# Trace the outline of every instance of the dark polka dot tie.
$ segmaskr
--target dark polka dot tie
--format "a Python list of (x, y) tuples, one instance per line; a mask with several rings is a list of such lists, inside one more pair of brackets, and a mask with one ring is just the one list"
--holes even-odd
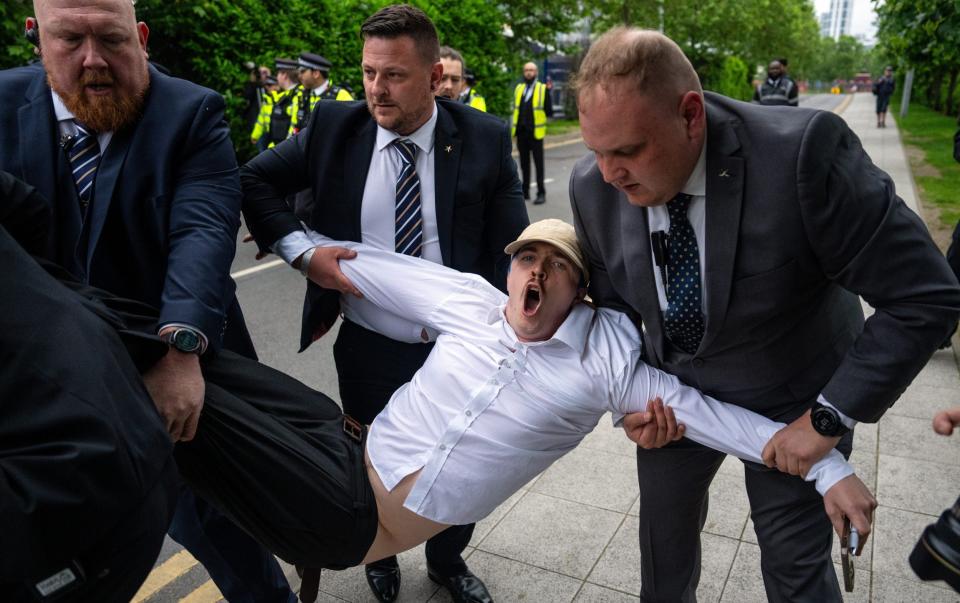
[(670, 227), (667, 234), (668, 252), (666, 292), (668, 307), (665, 313), (665, 323), (667, 336), (674, 345), (691, 354), (695, 353), (703, 336), (704, 328), (704, 320), (702, 312), (702, 296), (698, 246), (693, 228), (686, 215), (692, 196), (681, 193), (667, 204), (670, 221)]

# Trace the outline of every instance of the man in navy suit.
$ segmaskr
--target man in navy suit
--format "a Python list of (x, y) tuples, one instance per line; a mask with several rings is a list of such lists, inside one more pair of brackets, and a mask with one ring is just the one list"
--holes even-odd
[[(250, 162), (242, 170), (245, 218), (262, 252), (273, 251), (309, 276), (301, 340), (304, 348), (331, 327), (340, 309), (345, 316), (334, 349), (344, 412), (365, 423), (371, 423), (397, 388), (406, 383), (423, 363), (432, 347), (433, 335), (416, 324), (390, 320), (355, 295), (355, 289), (338, 269), (337, 258), (351, 256), (346, 249), (315, 248), (283, 198), (307, 187), (315, 193), (307, 226), (334, 239), (360, 241), (478, 274), (503, 289), (510, 260), (502, 251), (528, 224), (507, 128), (500, 120), (463, 105), (434, 97), (443, 73), (436, 30), (428, 17), (414, 6), (387, 6), (366, 20), (360, 30), (364, 40), (362, 63), (366, 104), (319, 101), (308, 128)], [(461, 556), (473, 530), (473, 525), (453, 527), (433, 538), (425, 547), (429, 577), (449, 589), (455, 601), (491, 601), (484, 584), (468, 570)], [(379, 601), (394, 601), (401, 582), (395, 557), (366, 568), (368, 581)]]
[[(147, 25), (137, 21), (129, 0), (35, 0), (35, 17), (27, 21), (44, 64), (0, 72), (0, 167), (33, 185), (52, 204), (53, 222), (45, 253), (85, 282), (159, 308), (158, 332), (170, 345), (169, 351), (143, 378), (173, 441), (193, 439), (203, 402), (204, 388), (199, 359), (223, 346), (252, 357), (256, 356), (234, 295), (235, 285), (229, 275), (239, 223), (240, 193), (235, 157), (223, 115), (224, 103), (219, 94), (162, 74), (147, 64)], [(224, 595), (232, 601), (295, 600), (277, 563), (265, 550), (208, 505), (185, 490), (170, 532), (206, 566)]]

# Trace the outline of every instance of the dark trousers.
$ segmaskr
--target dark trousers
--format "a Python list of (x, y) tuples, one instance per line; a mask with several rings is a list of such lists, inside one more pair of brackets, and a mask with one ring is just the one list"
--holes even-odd
[[(362, 444), (345, 433), (343, 415), (338, 405), (325, 395), (274, 369), (228, 352), (221, 352), (218, 357), (202, 365), (206, 386), (205, 404), (195, 440), (178, 444), (174, 454), (184, 478), (198, 495), (212, 502), (256, 540), (288, 562), (306, 567), (343, 569), (360, 563), (374, 540), (378, 526), (377, 509), (364, 464)], [(258, 601), (267, 600), (266, 594), (249, 593), (245, 596)]]
[(167, 532), (171, 538), (180, 544), (202, 564), (227, 601), (232, 603), (270, 601), (281, 603), (296, 603), (296, 596), (291, 590), (283, 572), (273, 555), (206, 500), (194, 494), (191, 488), (184, 487), (181, 492), (174, 517)]
[[(334, 349), (341, 399), (345, 413), (365, 424), (370, 424), (383, 409), (395, 391), (402, 385), (410, 381), (413, 374), (423, 365), (434, 344), (413, 344), (398, 342), (345, 320), (341, 326)], [(461, 554), (469, 543), (475, 524), (463, 526), (452, 526), (429, 540), (426, 545), (426, 559), (431, 568), (446, 577), (465, 572), (467, 568)], [(390, 557), (375, 563), (382, 566), (397, 566), (396, 557)]]
[(528, 198), (531, 178), (530, 169), (530, 154), (532, 153), (537, 175), (537, 193), (545, 195), (544, 172), (544, 158), (543, 139), (536, 139), (532, 131), (518, 127), (516, 138), (522, 178), (522, 185), (524, 196)]
[[(640, 500), (641, 602), (695, 602), (701, 562), (700, 532), (707, 518), (709, 485), (726, 456), (722, 453), (685, 439), (657, 450), (637, 449)], [(745, 482), (751, 506), (751, 515), (762, 553), (761, 568), (768, 600), (772, 602), (801, 601), (843, 601), (831, 557), (833, 530), (823, 506), (823, 499), (812, 484), (799, 478), (752, 464), (746, 464)], [(852, 441), (852, 433), (843, 438), (837, 447), (848, 457)]]

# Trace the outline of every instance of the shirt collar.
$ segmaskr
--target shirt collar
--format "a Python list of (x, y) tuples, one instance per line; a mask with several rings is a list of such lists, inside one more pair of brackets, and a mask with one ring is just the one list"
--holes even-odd
[(63, 101), (56, 92), (51, 89), (52, 100), (56, 118), (58, 122), (75, 119), (75, 117), (69, 109), (65, 105)]
[(432, 152), (434, 144), (434, 137), (437, 119), (437, 111), (436, 102), (434, 102), (432, 115), (422, 126), (412, 133), (406, 136), (402, 136), (390, 130), (377, 125), (377, 134), (376, 147), (378, 151), (381, 151), (398, 139), (407, 139), (411, 141), (424, 153), (429, 154)]
[(693, 196), (706, 196), (706, 178), (705, 174), (706, 162), (707, 134), (705, 128), (703, 144), (698, 160), (693, 171), (681, 191), (686, 194)]
[(329, 87), (329, 79), (322, 84), (322, 85), (317, 87), (313, 89), (313, 94), (318, 96), (324, 93)]
[(532, 346), (544, 345), (556, 341), (564, 344), (581, 355), (585, 349), (595, 310), (584, 303), (577, 303), (572, 309), (564, 321), (549, 340), (538, 342), (519, 342), (515, 332), (506, 320), (505, 313), (505, 304), (491, 310), (491, 318), (495, 317), (501, 321), (503, 330), (501, 342), (508, 347), (514, 349), (521, 345)]

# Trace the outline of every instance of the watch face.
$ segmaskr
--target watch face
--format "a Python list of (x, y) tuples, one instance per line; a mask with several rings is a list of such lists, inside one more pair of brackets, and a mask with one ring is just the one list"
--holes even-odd
[(837, 431), (839, 420), (829, 409), (819, 408), (812, 413), (812, 420), (815, 430), (819, 433), (825, 435), (834, 435)]
[(173, 344), (178, 350), (186, 352), (194, 352), (200, 347), (200, 341), (198, 335), (193, 331), (186, 329), (180, 329), (175, 332), (172, 342)]

